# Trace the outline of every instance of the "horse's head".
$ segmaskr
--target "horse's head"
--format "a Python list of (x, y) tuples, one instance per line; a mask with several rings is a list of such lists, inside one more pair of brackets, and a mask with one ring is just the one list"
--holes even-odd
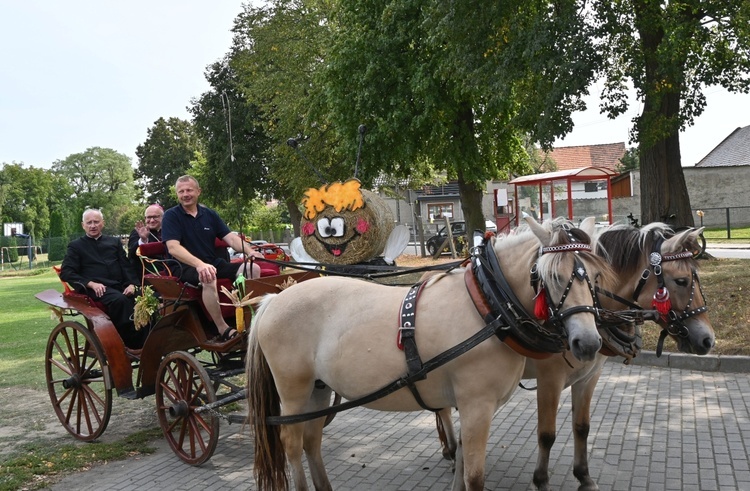
[[(660, 353), (663, 340), (668, 334), (675, 340), (680, 351), (702, 355), (707, 353), (714, 347), (715, 335), (706, 311), (707, 307), (700, 283), (697, 265), (692, 253), (697, 247), (697, 237), (703, 229), (690, 229), (676, 234), (666, 225), (658, 222), (649, 224), (640, 229), (628, 226), (615, 227), (600, 234), (597, 239), (597, 252), (606, 256), (621, 279), (613, 291), (621, 297), (646, 309), (657, 309), (660, 313), (658, 323), (663, 329), (656, 351)], [(616, 309), (624, 308), (621, 304)]]
[[(580, 229), (572, 227), (568, 222), (558, 220), (541, 224), (532, 219), (526, 219), (527, 223), (542, 245), (538, 250), (538, 256), (532, 270), (532, 285), (537, 291), (535, 310), (537, 317), (544, 318), (544, 310), (548, 311), (548, 321), (558, 326), (566, 335), (568, 346), (574, 356), (581, 361), (591, 361), (602, 346), (602, 341), (597, 329), (598, 304), (596, 300), (593, 283), (598, 277), (607, 282), (612, 274), (609, 266), (606, 262), (591, 252), (591, 239), (584, 229), (593, 229), (593, 221), (586, 221)], [(546, 304), (541, 309), (539, 304)]]

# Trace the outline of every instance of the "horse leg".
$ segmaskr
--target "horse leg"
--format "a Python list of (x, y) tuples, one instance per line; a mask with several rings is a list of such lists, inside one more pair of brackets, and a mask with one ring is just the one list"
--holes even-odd
[(454, 476), (451, 491), (465, 491), (465, 485), (463, 476), (464, 474), (464, 470), (463, 447), (462, 448), (460, 432), (457, 445), (456, 458), (454, 464)]
[(461, 420), (460, 450), (462, 462), (463, 474), (456, 473), (454, 477), (453, 490), (464, 489), (457, 486), (457, 481), (463, 477), (463, 484), (468, 491), (480, 491), (484, 490), (485, 474), (486, 446), (489, 436), (491, 421), (495, 408), (487, 404), (482, 405), (475, 402), (463, 408), (459, 407), (459, 416)]
[(537, 380), (538, 435), (538, 456), (537, 465), (533, 475), (533, 482), (540, 491), (549, 491), (549, 461), (551, 449), (556, 439), (556, 419), (561, 393), (565, 385), (565, 379), (551, 372), (542, 374), (542, 367), (537, 367), (540, 371)]
[(453, 462), (453, 471), (455, 471), (455, 462), (456, 458), (457, 442), (454, 429), (452, 415), (452, 408), (448, 407), (449, 408), (444, 408), (436, 412), (436, 423), (442, 450), (442, 454), (445, 459)]
[(295, 423), (297, 424), (283, 425), (281, 428), (281, 439), (291, 471), (291, 475), (296, 491), (307, 491), (308, 489), (304, 469), (302, 463), (304, 423)]
[[(306, 423), (305, 428), (303, 445), (315, 490), (320, 491), (332, 491), (332, 486), (327, 475), (322, 457), (322, 439), (326, 418), (320, 418)], [(316, 389), (313, 394), (313, 401), (316, 409), (321, 409), (326, 407), (330, 402), (332, 390), (328, 389)]]
[(590, 410), (593, 393), (601, 372), (601, 368), (588, 379), (580, 381), (572, 385), (571, 392), (573, 404), (574, 440), (574, 476), (580, 481), (579, 491), (594, 491), (599, 489), (596, 483), (589, 474), (587, 448), (587, 440), (590, 428)]

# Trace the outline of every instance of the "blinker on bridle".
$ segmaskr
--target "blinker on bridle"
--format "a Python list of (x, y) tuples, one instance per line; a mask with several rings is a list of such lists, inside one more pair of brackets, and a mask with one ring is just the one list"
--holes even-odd
[[(550, 321), (560, 329), (563, 330), (562, 320), (576, 313), (585, 312), (592, 313), (598, 320), (600, 307), (594, 287), (580, 258), (576, 255), (574, 259), (574, 267), (568, 282), (559, 301), (555, 305), (539, 274), (537, 261), (533, 264), (530, 273), (531, 286), (536, 293), (535, 299), (534, 316), (543, 321)], [(563, 311), (562, 308), (575, 280), (586, 281), (593, 299), (593, 305), (579, 305)], [(591, 252), (591, 245), (577, 242), (570, 232), (569, 227), (563, 227), (572, 243), (553, 246), (539, 247), (538, 258), (547, 253), (576, 252), (583, 251)]]
[[(665, 284), (662, 272), (662, 263), (670, 261), (689, 259), (693, 257), (693, 253), (687, 250), (673, 254), (662, 255), (660, 251), (664, 241), (664, 237), (660, 237), (654, 243), (652, 251), (649, 256), (649, 269), (644, 270), (633, 295), (636, 301), (652, 270), (656, 278), (658, 287), (652, 301), (652, 306), (659, 312), (662, 328), (657, 344), (656, 353), (657, 357), (661, 356), (664, 342), (668, 334), (685, 338), (689, 336), (689, 331), (684, 321), (692, 317), (708, 311), (703, 291), (699, 281), (696, 269), (692, 267), (690, 296), (684, 311), (678, 314), (672, 307), (669, 292)], [(696, 283), (703, 300), (703, 306), (690, 310), (695, 297), (695, 287)]]

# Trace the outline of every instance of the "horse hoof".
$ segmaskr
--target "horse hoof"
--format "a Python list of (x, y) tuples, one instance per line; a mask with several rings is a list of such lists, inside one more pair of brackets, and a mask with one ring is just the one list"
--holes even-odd
[(587, 482), (583, 483), (582, 482), (578, 488), (578, 491), (599, 491), (599, 488), (597, 484), (592, 480), (588, 480)]

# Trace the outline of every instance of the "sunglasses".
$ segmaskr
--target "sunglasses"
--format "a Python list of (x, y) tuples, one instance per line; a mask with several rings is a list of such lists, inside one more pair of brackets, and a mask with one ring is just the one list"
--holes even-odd
[(145, 216), (145, 219), (148, 220), (156, 220), (161, 218), (161, 216), (159, 215), (153, 216), (153, 215), (151, 216)]

